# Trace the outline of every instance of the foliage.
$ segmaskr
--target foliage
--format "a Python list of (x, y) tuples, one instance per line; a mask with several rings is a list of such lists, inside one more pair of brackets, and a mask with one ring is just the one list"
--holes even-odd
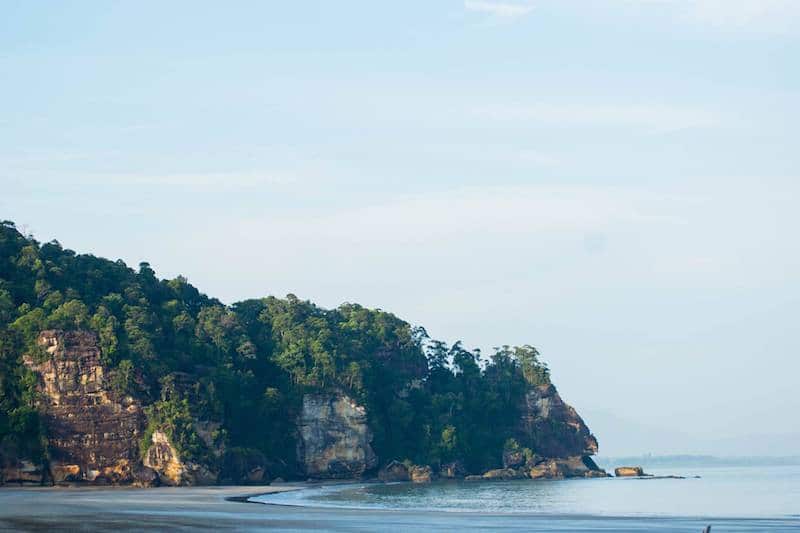
[[(247, 300), (227, 306), (201, 293), (183, 277), (161, 281), (147, 262), (131, 269), (126, 263), (78, 254), (54, 241), (42, 244), (20, 233), (11, 222), (0, 223), (0, 440), (30, 456), (44, 453), (42, 428), (35, 410), (36, 379), (22, 362), (22, 356), (37, 354), (37, 337), (43, 329), (87, 329), (96, 333), (112, 391), (119, 395), (135, 394), (147, 405), (148, 422), (142, 445), (145, 449), (154, 430), (167, 431), (180, 452), (196, 458), (209, 454), (192, 423), (199, 418), (219, 422), (228, 447), (264, 455), (276, 464), (295, 465), (294, 422), (306, 391), (342, 390), (366, 406), (374, 437), (373, 446), (383, 461), (405, 457), (420, 465), (461, 459), (471, 471), (498, 465), (504, 442), (514, 431), (521, 399), (528, 387), (549, 383), (549, 372), (533, 346), (499, 348), (487, 359), (455, 342), (452, 346), (429, 338), (423, 329), (415, 328), (392, 314), (347, 303), (329, 311), (293, 295)], [(235, 454), (229, 460), (238, 465)]]

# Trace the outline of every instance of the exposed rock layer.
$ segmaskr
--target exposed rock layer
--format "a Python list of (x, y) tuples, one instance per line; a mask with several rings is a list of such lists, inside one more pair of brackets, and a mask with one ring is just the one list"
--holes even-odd
[(117, 483), (133, 481), (133, 467), (138, 461), (138, 444), (143, 422), (143, 415), (140, 403), (131, 397), (117, 397), (111, 392), (101, 359), (96, 337), (92, 333), (81, 331), (43, 331), (37, 341), (46, 353), (42, 361), (27, 356), (25, 363), (40, 375), (41, 409), (48, 432), (51, 474), (54, 481), (85, 481)]
[(517, 431), (520, 443), (531, 449), (537, 454), (544, 457), (562, 458), (597, 454), (598, 448), (597, 441), (575, 409), (564, 402), (553, 385), (543, 385), (532, 388), (525, 396), (521, 408), (522, 414)]
[(321, 394), (306, 394), (303, 399), (302, 411), (298, 420), (299, 437), (297, 454), (299, 463), (308, 477), (323, 479), (338, 479), (357, 478), (376, 466), (377, 460), (371, 446), (372, 434), (368, 426), (365, 409), (343, 393), (323, 393)]
[(614, 471), (616, 477), (639, 477), (646, 476), (641, 466), (630, 467), (630, 466), (616, 467)]

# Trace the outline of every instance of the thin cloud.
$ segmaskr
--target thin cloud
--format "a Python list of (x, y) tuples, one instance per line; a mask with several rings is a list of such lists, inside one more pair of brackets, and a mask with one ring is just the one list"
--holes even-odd
[(254, 173), (242, 173), (227, 172), (223, 173), (167, 173), (137, 174), (99, 174), (78, 178), (83, 183), (101, 183), (105, 185), (130, 186), (161, 186), (178, 187), (191, 190), (211, 190), (238, 188), (248, 188), (266, 185), (281, 185), (294, 183), (295, 179), (291, 176)]
[(535, 8), (532, 4), (527, 2), (521, 3), (500, 2), (491, 0), (464, 0), (464, 8), (468, 11), (483, 13), (500, 18), (519, 18), (527, 15)]
[(666, 8), (677, 18), (686, 22), (723, 29), (762, 31), (766, 30), (777, 31), (795, 29), (800, 15), (800, 3), (796, 0), (614, 0), (626, 4)]
[(566, 104), (536, 103), (532, 104), (500, 104), (481, 107), (475, 110), (478, 115), (497, 120), (537, 122), (548, 125), (577, 126), (607, 126), (637, 127), (656, 132), (667, 132), (695, 128), (717, 126), (723, 122), (722, 118), (713, 112), (706, 110), (664, 105), (650, 105)]

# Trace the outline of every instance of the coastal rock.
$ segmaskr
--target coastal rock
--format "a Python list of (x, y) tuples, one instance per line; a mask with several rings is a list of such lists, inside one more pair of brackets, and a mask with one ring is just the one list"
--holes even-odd
[(551, 479), (574, 478), (591, 478), (606, 477), (609, 475), (597, 466), (591, 458), (587, 456), (573, 456), (573, 457), (554, 459), (547, 459), (532, 467), (529, 471), (529, 475), (531, 479)]
[(9, 459), (4, 460), (0, 470), (0, 485), (11, 483), (23, 485), (24, 484), (31, 484), (40, 485), (45, 480), (46, 474), (42, 466), (31, 461), (25, 460)]
[(226, 451), (223, 460), (223, 466), (220, 475), (221, 482), (227, 484), (258, 484), (265, 483), (269, 481), (267, 461), (266, 457), (258, 450), (246, 448), (233, 448)]
[(551, 458), (561, 458), (596, 454), (598, 450), (597, 440), (573, 407), (564, 402), (552, 384), (547, 384), (533, 387), (525, 394), (521, 408), (522, 415), (516, 431), (518, 441), (541, 456)]
[(501, 480), (505, 481), (509, 480), (522, 479), (526, 477), (525, 473), (520, 470), (516, 470), (512, 468), (503, 468), (501, 469), (495, 469), (485, 472), (482, 476), (483, 479), (488, 480)]
[(365, 409), (344, 393), (328, 393), (306, 394), (303, 398), (302, 410), (297, 422), (299, 435), (297, 451), (298, 461), (307, 476), (320, 479), (348, 479), (361, 477), (365, 472), (374, 468), (377, 464), (377, 459), (371, 446), (372, 434), (368, 426)]
[(159, 430), (152, 432), (151, 442), (143, 458), (143, 464), (157, 473), (162, 483), (166, 485), (177, 486), (188, 483), (187, 469), (180, 459), (179, 455), (166, 434)]
[(72, 481), (86, 481), (98, 483), (124, 483), (133, 481), (132, 468), (138, 461), (138, 442), (143, 422), (141, 405), (132, 397), (117, 397), (111, 392), (101, 358), (96, 335), (86, 331), (47, 330), (37, 337), (42, 354), (24, 357), (25, 364), (39, 375), (39, 407), (49, 434), (48, 444), (52, 477), (55, 482)]
[(466, 469), (461, 461), (455, 461), (443, 464), (441, 464), (439, 472), (439, 477), (446, 479), (452, 479), (463, 478), (466, 474)]
[(640, 477), (645, 476), (642, 466), (624, 466), (615, 468), (614, 473), (615, 477)]
[(560, 463), (553, 459), (549, 459), (542, 462), (530, 469), (529, 476), (532, 479), (560, 479), (565, 477), (564, 470), (560, 464)]
[(413, 483), (431, 483), (433, 476), (433, 471), (431, 467), (426, 465), (425, 466), (415, 465), (410, 468), (410, 478)]
[(151, 468), (140, 465), (133, 468), (133, 484), (134, 486), (143, 488), (159, 486), (160, 484), (160, 479), (158, 473)]
[(598, 467), (591, 457), (587, 456), (576, 456), (558, 460), (557, 461), (565, 477), (608, 477), (607, 473)]
[(218, 473), (214, 471), (204, 464), (183, 460), (165, 432), (160, 430), (156, 430), (152, 433), (150, 445), (144, 455), (143, 460), (144, 466), (153, 469), (158, 475), (161, 484), (171, 486), (215, 485), (218, 480)]
[(409, 470), (404, 463), (394, 460), (393, 460), (382, 468), (378, 473), (378, 479), (385, 482), (399, 482), (410, 481), (411, 477), (410, 476)]
[(480, 475), (468, 475), (463, 479), (466, 481), (480, 481), (484, 480), (484, 477)]
[(505, 449), (503, 452), (502, 460), (504, 468), (517, 468), (522, 466), (526, 464), (526, 459), (525, 455), (523, 451), (518, 449), (514, 450)]

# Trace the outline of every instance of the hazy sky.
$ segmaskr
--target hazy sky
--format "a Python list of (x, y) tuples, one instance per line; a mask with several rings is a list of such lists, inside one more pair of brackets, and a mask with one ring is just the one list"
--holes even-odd
[(798, 453), (799, 428), (800, 194), (800, 2), (793, 0), (621, 0), (302, 2), (2, 2), (0, 21), (0, 217), (14, 220), (44, 242), (55, 237), (68, 248), (129, 262), (149, 261), (162, 277), (184, 274), (203, 291), (230, 303), (242, 298), (293, 293), (330, 308), (348, 300), (392, 311), (440, 338), (486, 349), (509, 342), (538, 345), (564, 397), (583, 413), (606, 455), (641, 452)]

